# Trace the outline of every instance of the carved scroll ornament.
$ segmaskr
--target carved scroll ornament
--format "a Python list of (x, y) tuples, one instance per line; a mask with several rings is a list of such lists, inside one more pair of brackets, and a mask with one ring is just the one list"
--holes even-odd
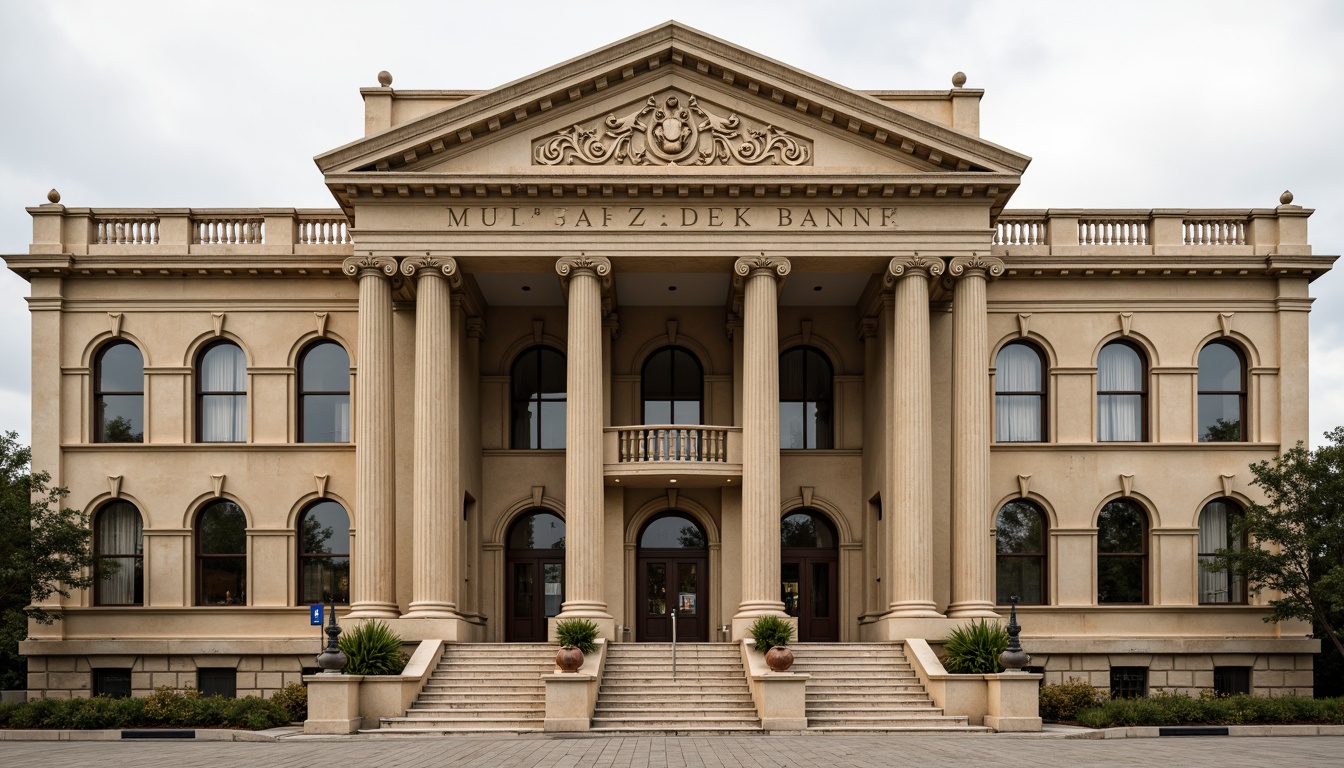
[(637, 111), (623, 117), (611, 113), (599, 123), (586, 126), (576, 124), (539, 143), (534, 149), (534, 163), (540, 165), (607, 164), (654, 165), (754, 165), (763, 164), (796, 166), (810, 164), (812, 155), (811, 142), (792, 136), (785, 130), (769, 124), (751, 125), (734, 113), (724, 117), (714, 114), (699, 104), (694, 95), (683, 97), (674, 93), (649, 98)]

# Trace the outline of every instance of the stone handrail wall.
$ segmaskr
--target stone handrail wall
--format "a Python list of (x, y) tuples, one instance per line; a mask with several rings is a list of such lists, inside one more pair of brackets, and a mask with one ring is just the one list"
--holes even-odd
[(130, 245), (151, 245), (159, 243), (159, 221), (157, 217), (135, 216), (106, 216), (93, 219), (94, 239), (95, 244)]
[(728, 461), (728, 427), (685, 425), (639, 425), (614, 428), (617, 433), (617, 459), (618, 463), (663, 461), (684, 462), (708, 462), (723, 463)]
[(1116, 253), (1162, 255), (1200, 254), (1311, 255), (1307, 239), (1307, 220), (1313, 211), (1294, 205), (1282, 205), (1271, 209), (1074, 209), (1004, 210), (993, 224), (992, 245), (995, 253), (1006, 255), (1071, 255)]
[(297, 222), (297, 243), (305, 245), (347, 245), (352, 243), (346, 219), (336, 211), (329, 215), (315, 214), (299, 214)]
[(257, 245), (265, 243), (264, 227), (265, 219), (261, 217), (236, 217), (192, 216), (191, 221), (192, 244), (228, 245)]
[(27, 209), (35, 221), (31, 253), (120, 254), (263, 253), (267, 254), (296, 253), (296, 247), (312, 253), (350, 253), (353, 241), (350, 223), (342, 211), (335, 209), (121, 209), (68, 208), (61, 205), (46, 205)]

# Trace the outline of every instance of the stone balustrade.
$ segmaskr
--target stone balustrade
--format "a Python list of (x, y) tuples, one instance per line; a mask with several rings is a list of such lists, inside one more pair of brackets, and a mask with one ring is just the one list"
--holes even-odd
[(350, 225), (342, 211), (334, 209), (122, 209), (72, 208), (59, 205), (45, 205), (27, 209), (34, 219), (33, 254), (114, 255), (253, 254), (263, 255), (310, 253), (351, 254), (353, 241)]
[(634, 462), (669, 461), (692, 462), (727, 462), (729, 428), (723, 427), (675, 425), (641, 425), (637, 426), (614, 428), (617, 435), (617, 463)]
[(1309, 255), (1306, 220), (1312, 211), (1293, 204), (1267, 209), (1154, 209), (1150, 210), (1094, 209), (1004, 210), (994, 224), (992, 243), (996, 255), (1156, 255), (1271, 255)]

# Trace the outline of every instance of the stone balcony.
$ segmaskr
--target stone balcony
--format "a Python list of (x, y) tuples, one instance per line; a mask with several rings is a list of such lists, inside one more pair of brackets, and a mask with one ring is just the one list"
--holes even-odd
[(646, 487), (719, 487), (740, 483), (742, 474), (741, 453), (741, 427), (694, 425), (633, 425), (604, 429), (603, 459), (605, 482), (611, 485)]

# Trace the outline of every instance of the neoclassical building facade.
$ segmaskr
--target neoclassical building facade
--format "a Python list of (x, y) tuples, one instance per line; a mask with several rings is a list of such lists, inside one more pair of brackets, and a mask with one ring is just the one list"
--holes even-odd
[(1285, 194), (1277, 207), (1236, 210), (1006, 209), (1030, 159), (980, 138), (978, 91), (959, 74), (945, 91), (854, 91), (671, 22), (491, 91), (409, 91), (366, 87), (364, 136), (316, 158), (337, 209), (113, 209), (36, 205), (32, 249), (5, 262), (31, 284), (34, 465), (70, 489), (68, 503), (91, 514), (96, 552), (119, 567), (95, 588), (52, 604), (61, 621), (31, 627), (29, 689), (41, 696), (188, 686), (264, 694), (297, 680), (319, 646), (308, 605), (335, 602), (343, 622), (384, 619), (408, 640), (544, 641), (556, 617), (590, 617), (617, 642), (694, 640), (737, 640), (758, 615), (795, 616), (802, 641), (940, 640), (954, 625), (1001, 616), (1017, 595), (1024, 642), (1051, 683), (1078, 676), (1101, 686), (1309, 693), (1315, 641), (1306, 625), (1263, 623), (1270, 594), (1249, 594), (1237, 574), (1200, 569), (1210, 553), (1237, 545), (1230, 523), (1256, 495), (1247, 466), (1307, 438), (1309, 286), (1335, 259), (1311, 253), (1305, 210)]

